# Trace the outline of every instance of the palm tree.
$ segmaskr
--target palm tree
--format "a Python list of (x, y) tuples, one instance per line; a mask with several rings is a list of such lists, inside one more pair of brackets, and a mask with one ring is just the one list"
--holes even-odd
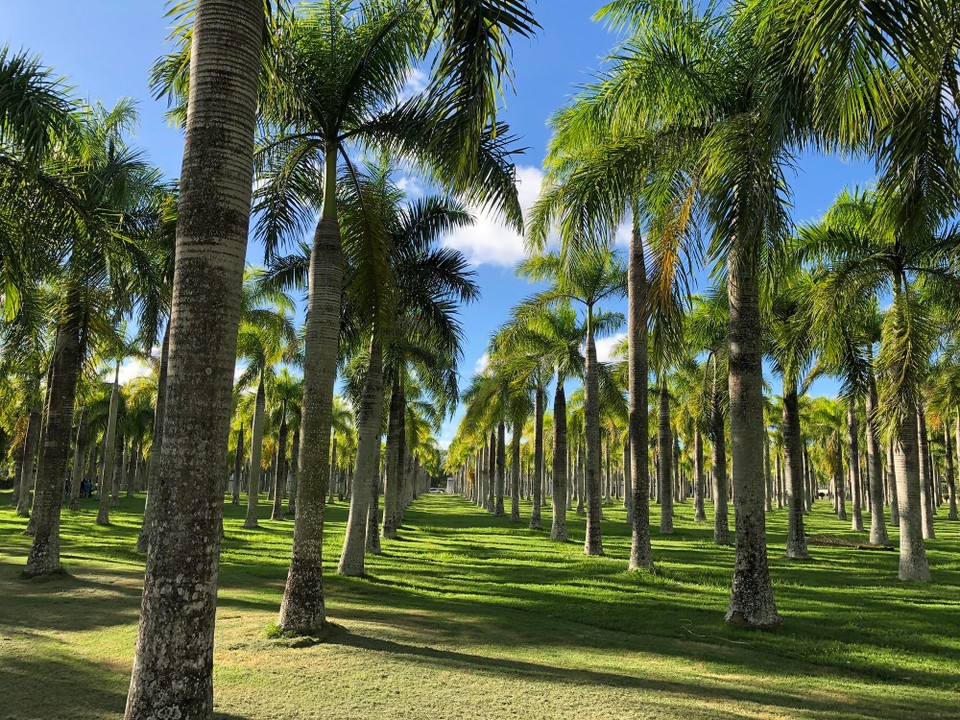
[[(336, 0), (328, 0), (292, 14), (277, 44), (268, 91), (263, 102), (266, 124), (274, 131), (261, 154), (264, 182), (258, 208), (265, 218), (260, 227), (270, 255), (281, 236), (295, 234), (321, 209), (311, 250), (305, 341), (300, 496), (292, 558), (280, 623), (284, 630), (309, 633), (323, 627), (322, 568), (323, 497), (329, 477), (329, 433), (337, 354), (343, 262), (337, 202), (340, 161), (351, 170), (350, 149), (358, 144), (385, 150), (412, 161), (446, 187), (489, 205), (503, 208), (510, 222), (520, 224), (520, 211), (507, 158), (511, 141), (506, 129), (490, 122), (496, 113), (496, 85), (509, 68), (509, 35), (529, 35), (536, 26), (524, 2), (494, 3), (465, 0), (403, 4), (371, 1), (355, 6)], [(433, 75), (424, 93), (398, 102), (413, 63), (431, 48), (433, 38), (440, 42)]]
[(546, 306), (571, 300), (584, 306), (585, 344), (584, 388), (587, 509), (587, 529), (584, 547), (585, 555), (603, 555), (600, 525), (601, 514), (600, 479), (600, 436), (599, 379), (595, 340), (596, 334), (610, 328), (595, 327), (595, 319), (602, 301), (626, 294), (626, 273), (614, 251), (607, 247), (595, 246), (565, 260), (555, 253), (531, 257), (519, 265), (518, 272), (534, 281), (548, 281), (551, 287), (536, 296), (536, 302)]
[(392, 166), (369, 166), (365, 174), (354, 173), (352, 185), (345, 185), (340, 205), (347, 270), (344, 293), (344, 320), (341, 337), (347, 352), (366, 357), (362, 391), (356, 392), (357, 408), (358, 449), (351, 496), (351, 507), (339, 568), (341, 574), (362, 575), (369, 517), (376, 512), (377, 463), (375, 457), (379, 455), (383, 405), (384, 371), (391, 369), (405, 375), (406, 354), (427, 348), (453, 361), (441, 363), (439, 383), (448, 386), (450, 398), (456, 398), (455, 376), (452, 369), (461, 352), (462, 329), (456, 317), (458, 304), (471, 301), (479, 294), (461, 252), (436, 247), (443, 232), (471, 221), (464, 208), (454, 201), (434, 197), (406, 208), (402, 207), (403, 193), (391, 182)]
[(254, 269), (245, 271), (241, 301), (241, 319), (238, 330), (237, 347), (238, 359), (247, 360), (247, 366), (235, 382), (235, 392), (239, 393), (256, 383), (256, 395), (251, 436), (251, 470), (249, 474), (247, 492), (248, 503), (244, 528), (258, 528), (257, 513), (264, 426), (266, 411), (266, 397), (265, 382), (272, 381), (276, 365), (282, 361), (292, 361), (297, 353), (299, 342), (293, 323), (288, 313), (293, 313), (293, 302), (281, 291), (273, 289), (259, 281), (263, 273)]
[(58, 230), (68, 234), (51, 237), (61, 262), (48, 268), (50, 282), (54, 283), (59, 300), (54, 312), (58, 328), (49, 371), (48, 396), (40, 439), (36, 489), (31, 520), (35, 534), (25, 571), (29, 576), (60, 572), (59, 549), (59, 517), (64, 479), (69, 462), (77, 385), (83, 363), (97, 343), (109, 342), (114, 330), (114, 320), (133, 309), (138, 298), (157, 286), (157, 269), (148, 247), (136, 240), (141, 217), (155, 213), (158, 196), (158, 174), (137, 151), (127, 146), (123, 136), (137, 118), (131, 102), (123, 100), (111, 111), (98, 105), (85, 110), (79, 134), (59, 148), (55, 172), (61, 176), (65, 191), (72, 195), (73, 211), (60, 220), (65, 224)]
[(213, 713), (212, 658), (222, 505), (222, 464), (229, 431), (232, 387), (251, 194), (259, 55), (264, 31), (263, 0), (199, 0), (193, 19), (194, 31), (189, 51), (190, 101), (187, 111), (184, 160), (180, 178), (173, 306), (169, 331), (169, 357), (165, 418), (157, 482), (137, 645), (125, 717), (173, 716), (207, 718)]

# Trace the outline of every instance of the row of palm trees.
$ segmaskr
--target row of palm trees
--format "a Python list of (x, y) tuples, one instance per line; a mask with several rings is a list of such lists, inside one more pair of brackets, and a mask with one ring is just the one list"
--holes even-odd
[[(246, 322), (258, 295), (298, 287), (305, 291), (306, 322), (297, 359), (302, 367), (294, 544), (279, 625), (284, 632), (313, 634), (326, 627), (322, 575), (323, 510), (329, 485), (335, 378), (341, 366), (357, 417), (357, 446), (342, 572), (362, 573), (384, 423), (388, 430), (384, 533), (394, 533), (402, 508), (402, 469), (430, 454), (406, 455), (423, 437), (422, 427), (456, 400), (455, 373), (461, 335), (455, 308), (478, 293), (461, 255), (435, 247), (444, 230), (469, 221), (465, 203), (496, 210), (517, 227), (521, 220), (512, 170), (513, 137), (496, 118), (501, 86), (510, 76), (509, 38), (532, 33), (536, 25), (524, 3), (467, 0), (327, 1), (296, 6), (260, 0), (202, 0), (175, 5), (174, 52), (153, 69), (154, 89), (172, 99), (171, 117), (185, 126), (184, 162), (178, 186), (157, 191), (158, 177), (121, 136), (129, 122), (93, 108), (80, 122), (66, 87), (31, 59), (5, 52), (2, 99), (4, 220), (5, 306), (14, 323), (25, 314), (31, 289), (50, 285), (53, 266), (66, 277), (55, 307), (44, 311), (55, 339), (34, 385), (45, 394), (33, 516), (36, 531), (26, 570), (30, 576), (60, 572), (58, 521), (62, 481), (69, 466), (76, 391), (95, 320), (136, 315), (145, 348), (162, 347), (144, 529), (147, 558), (142, 614), (126, 716), (208, 717), (212, 711), (212, 642), (224, 482), (223, 461), (236, 399), (233, 390), (237, 349), (247, 361), (245, 375), (260, 388), (279, 347), (267, 341), (270, 322)], [(432, 181), (442, 194), (407, 206), (391, 181), (399, 162)], [(266, 270), (253, 293), (245, 292), (244, 261), (250, 216), (266, 249)], [(419, 93), (405, 87), (410, 74), (427, 61), (430, 81)], [(166, 254), (144, 251), (147, 242), (165, 246)], [(316, 226), (311, 243), (300, 243), (309, 226)], [(274, 294), (265, 310), (283, 311)], [(120, 181), (118, 162), (134, 166)], [(90, 151), (72, 150), (90, 135)], [(26, 252), (35, 246), (50, 249), (50, 256)], [(95, 120), (108, 130), (86, 132)], [(121, 189), (133, 199), (117, 203)]]
[[(530, 248), (542, 253), (552, 232), (560, 234), (558, 262), (566, 276), (589, 275), (625, 220), (632, 225), (627, 272), (630, 481), (634, 505), (631, 568), (649, 567), (647, 371), (652, 368), (659, 378), (661, 417), (670, 407), (662, 372), (699, 357), (679, 352), (691, 268), (711, 264), (725, 316), (707, 325), (695, 351), (709, 358), (703, 373), (719, 500), (725, 503), (728, 432), (736, 534), (736, 559), (727, 621), (764, 628), (780, 624), (769, 576), (764, 521), (767, 432), (764, 421), (763, 358), (768, 349), (784, 381), (783, 398), (794, 555), (804, 554), (797, 508), (802, 488), (797, 402), (810, 361), (844, 380), (845, 397), (864, 400), (869, 477), (880, 480), (880, 434), (892, 438), (900, 527), (900, 578), (930, 580), (922, 542), (921, 515), (930, 516), (928, 483), (921, 476), (918, 416), (923, 406), (923, 382), (939, 344), (952, 344), (939, 330), (955, 325), (958, 295), (957, 238), (952, 224), (960, 189), (956, 157), (955, 62), (958, 20), (955, 3), (941, 2), (841, 8), (820, 0), (760, 0), (732, 5), (670, 1), (613, 0), (597, 14), (626, 35), (592, 83), (554, 116), (545, 187), (527, 230)], [(876, 161), (877, 187), (843, 194), (821, 223), (793, 233), (788, 172), (797, 156), (811, 148), (860, 155)], [(588, 490), (586, 553), (600, 553), (596, 400), (600, 385), (587, 312), (584, 359), (586, 483)], [(810, 297), (810, 285), (826, 287), (809, 313), (798, 311)], [(887, 297), (893, 301), (877, 325), (868, 318)], [(804, 322), (814, 322), (823, 336), (810, 345)], [(660, 446), (669, 447), (668, 425), (660, 421)], [(658, 466), (669, 470), (671, 452), (663, 452)], [(669, 512), (664, 513), (660, 530), (669, 531)], [(875, 486), (870, 497), (879, 524)]]

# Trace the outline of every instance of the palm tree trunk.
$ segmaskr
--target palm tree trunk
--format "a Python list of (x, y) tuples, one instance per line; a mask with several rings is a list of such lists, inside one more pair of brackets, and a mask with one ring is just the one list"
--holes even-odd
[[(59, 525), (63, 491), (63, 482), (70, 458), (71, 440), (76, 389), (82, 358), (80, 317), (68, 309), (68, 316), (58, 329), (48, 382), (46, 416), (39, 438), (39, 450), (31, 518), (34, 538), (24, 572), (25, 577), (62, 573), (59, 555)], [(68, 301), (68, 308), (74, 308), (75, 304)], [(28, 487), (21, 490), (25, 495), (28, 491)]]
[(386, 478), (384, 493), (382, 532), (384, 538), (395, 538), (397, 534), (396, 522), (398, 515), (397, 507), (400, 501), (399, 484), (399, 477), (401, 473), (402, 451), (399, 443), (400, 399), (400, 372), (395, 374), (391, 396), (388, 420)]
[(735, 238), (728, 257), (728, 287), (729, 309), (728, 332), (729, 354), (729, 393), (733, 489), (736, 527), (736, 554), (731, 596), (726, 619), (728, 623), (753, 627), (774, 627), (782, 622), (776, 608), (769, 573), (766, 548), (762, 443), (765, 439), (763, 416), (762, 340), (759, 301), (759, 252), (749, 238)]
[(190, 68), (190, 93), (180, 187), (165, 418), (136, 653), (125, 715), (128, 720), (151, 717), (210, 718), (213, 710), (212, 675), (214, 629), (223, 497), (222, 482), (223, 451), (228, 441), (244, 261), (247, 242), (253, 166), (253, 142), (256, 118), (258, 73), (264, 28), (263, 0), (199, 0), (195, 10)]
[(871, 375), (865, 401), (866, 421), (865, 432), (867, 447), (867, 459), (870, 477), (869, 496), (871, 518), (870, 543), (876, 545), (884, 545), (889, 542), (884, 515), (884, 497), (882, 460), (880, 446), (875, 417), (877, 402), (875, 379)]
[(115, 377), (112, 387), (109, 405), (107, 426), (104, 436), (104, 456), (99, 485), (99, 506), (96, 524), (101, 525), (110, 525), (109, 512), (113, 476), (116, 441), (116, 432), (119, 396), (119, 361), (116, 361)]
[(890, 524), (895, 527), (899, 527), (900, 520), (898, 491), (899, 485), (897, 476), (895, 452), (895, 441), (892, 437), (887, 448), (888, 476), (890, 495)]
[(849, 467), (851, 484), (852, 526), (852, 531), (864, 531), (861, 504), (861, 477), (859, 461), (859, 426), (852, 400), (848, 404), (848, 411), (847, 415), (849, 435)]
[(286, 513), (295, 517), (296, 513), (296, 500), (299, 487), (299, 455), (300, 433), (295, 431), (292, 435), (291, 450), (289, 466), (290, 489)]
[(251, 470), (248, 477), (247, 492), (247, 507), (244, 528), (258, 528), (258, 508), (261, 474), (263, 438), (263, 431), (265, 419), (265, 396), (263, 372), (261, 372), (256, 396), (251, 438)]
[(75, 510), (79, 509), (80, 503), (80, 484), (83, 479), (85, 452), (87, 448), (87, 408), (84, 407), (81, 412), (76, 435), (76, 441), (74, 447), (74, 452), (69, 506), (70, 510)]
[(375, 471), (372, 476), (371, 491), (371, 499), (368, 507), (365, 540), (365, 553), (380, 554), (381, 550), (379, 520), (379, 484), (381, 472), (381, 446), (378, 434), (378, 441), (376, 445), (376, 458)]
[(935, 533), (933, 519), (934, 512), (933, 501), (932, 474), (929, 469), (929, 448), (924, 408), (921, 402), (917, 409), (917, 423), (919, 462), (919, 477), (920, 509), (924, 539), (935, 539)]
[(519, 507), (520, 493), (521, 444), (524, 419), (522, 416), (514, 420), (512, 429), (511, 448), (511, 522), (518, 522), (521, 520)]
[(599, 393), (597, 369), (597, 360), (592, 318), (592, 306), (587, 307), (586, 359), (585, 363), (584, 386), (585, 461), (586, 465), (585, 478), (587, 502), (586, 530), (585, 534), (584, 553), (588, 555), (603, 555), (601, 531), (601, 489), (599, 405)]
[[(496, 463), (497, 447), (496, 428), (490, 431), (488, 446), (488, 455), (487, 496), (485, 500), (485, 507), (489, 513), (493, 513), (495, 509), (496, 485)], [(415, 474), (412, 482), (416, 482)]]
[(237, 442), (234, 461), (234, 479), (232, 491), (232, 504), (239, 505), (240, 489), (242, 481), (244, 465), (244, 431), (242, 427), (237, 430)]
[(529, 525), (530, 529), (538, 530), (542, 529), (541, 512), (542, 490), (542, 482), (544, 467), (544, 454), (543, 431), (545, 394), (542, 388), (538, 386), (535, 390), (534, 409), (534, 460), (533, 477), (531, 478), (533, 494), (531, 514)]
[(766, 431), (764, 434), (764, 466), (766, 497), (766, 508), (767, 512), (772, 512), (773, 508), (773, 499), (774, 491), (770, 452), (770, 443)]
[(30, 411), (23, 451), (23, 460), (20, 474), (18, 479), (17, 502), (16, 510), (19, 517), (30, 517), (30, 493), (33, 488), (35, 473), (35, 461), (37, 454), (37, 445), (40, 432), (41, 416), (40, 407), (33, 406)]
[(288, 430), (285, 414), (286, 405), (284, 400), (280, 427), (278, 433), (278, 439), (275, 466), (274, 491), (274, 503), (271, 518), (273, 520), (283, 520), (283, 515), (282, 503), (285, 492), (287, 476), (287, 467), (286, 450)]
[(553, 481), (551, 539), (557, 542), (566, 542), (568, 538), (566, 521), (567, 501), (567, 468), (568, 458), (567, 435), (567, 419), (565, 393), (562, 380), (558, 378), (553, 404), (554, 424), (553, 428), (554, 433)]
[(648, 287), (642, 239), (639, 229), (634, 227), (631, 233), (628, 262), (628, 415), (627, 441), (629, 445), (631, 502), (631, 545), (629, 569), (633, 571), (653, 568), (650, 532), (649, 505), (649, 452), (648, 437), (649, 427), (648, 404), (648, 336), (647, 313)]
[(715, 515), (714, 532), (714, 544), (729, 545), (728, 494), (728, 480), (726, 450), (725, 421), (722, 408), (717, 373), (717, 361), (714, 355), (713, 362), (713, 385), (711, 401), (711, 461), (713, 480), (713, 499)]
[(703, 440), (699, 429), (694, 429), (694, 465), (695, 481), (694, 492), (695, 522), (705, 522), (706, 518), (704, 506), (705, 479), (704, 472)]
[(504, 503), (505, 481), (505, 424), (502, 418), (498, 424), (497, 430), (496, 447), (496, 489), (494, 515), (502, 517), (505, 513)]
[(670, 419), (669, 395), (665, 379), (661, 376), (659, 384), (658, 443), (660, 460), (659, 469), (659, 489), (661, 501), (660, 516), (660, 534), (673, 534), (673, 489), (672, 485), (673, 471), (673, 442)]
[(799, 405), (796, 385), (792, 383), (783, 387), (783, 416), (781, 429), (784, 446), (784, 460), (787, 490), (788, 528), (786, 544), (786, 557), (793, 559), (808, 559), (809, 554), (805, 539), (803, 514), (804, 506), (804, 487), (803, 460), (801, 442)]
[(340, 574), (351, 576), (361, 576), (364, 572), (364, 559), (369, 509), (373, 500), (373, 484), (376, 480), (383, 396), (382, 356), (380, 344), (375, 340), (371, 342), (368, 365), (360, 407), (357, 416), (358, 442), (349, 513), (343, 548), (338, 568)]
[(923, 526), (921, 510), (920, 457), (918, 446), (918, 417), (914, 406), (909, 406), (907, 411), (901, 422), (894, 440), (894, 455), (899, 513), (900, 547), (899, 578), (904, 581), (929, 582), (931, 578), (923, 541)]
[(948, 487), (948, 499), (949, 505), (948, 520), (957, 520), (958, 516), (956, 494), (956, 484), (954, 470), (954, 446), (960, 455), (960, 415), (959, 413), (956, 422), (956, 437), (957, 441), (955, 447), (951, 441), (949, 425), (946, 419), (944, 420), (946, 467), (945, 479)]
[(282, 631), (306, 635), (321, 631), (326, 625), (322, 572), (322, 547), (325, 501), (330, 479), (330, 439), (332, 423), (344, 264), (336, 204), (337, 147), (327, 147), (326, 152), (326, 178), (323, 214), (317, 226), (311, 255), (304, 353), (303, 388), (297, 509), (291, 558), (283, 601), (280, 610), (279, 625)]

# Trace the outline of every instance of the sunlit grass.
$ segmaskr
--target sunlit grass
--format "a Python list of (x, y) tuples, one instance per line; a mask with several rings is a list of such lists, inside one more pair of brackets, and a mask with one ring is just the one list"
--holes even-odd
[[(303, 647), (267, 634), (276, 617), (289, 556), (292, 521), (270, 521), (267, 504), (261, 504), (261, 530), (243, 530), (243, 506), (227, 506), (217, 630), (216, 698), (222, 718), (578, 718), (944, 718), (960, 716), (960, 524), (937, 517), (937, 539), (928, 545), (934, 585), (903, 585), (896, 580), (897, 553), (815, 546), (808, 562), (784, 560), (785, 511), (768, 516), (771, 569), (784, 626), (773, 634), (742, 631), (723, 625), (734, 549), (712, 545), (712, 525), (693, 523), (691, 503), (678, 504), (675, 535), (653, 538), (658, 567), (655, 576), (626, 573), (629, 536), (622, 507), (605, 508), (604, 558), (582, 556), (583, 519), (568, 514), (571, 542), (561, 545), (504, 518), (493, 518), (459, 498), (429, 495), (410, 508), (399, 540), (383, 542), (383, 555), (368, 558), (368, 578), (334, 576), (346, 512), (341, 502), (328, 510), (326, 580), (329, 616), (339, 626), (325, 644)], [(5, 494), (0, 494), (0, 685), (5, 691), (0, 718), (108, 718), (122, 713), (136, 633), (143, 560), (134, 548), (143, 499), (124, 500), (109, 529), (96, 526), (94, 502), (63, 517), (63, 559), (72, 577), (43, 582), (18, 579), (29, 541)], [(821, 502), (808, 519), (809, 532), (860, 539)]]

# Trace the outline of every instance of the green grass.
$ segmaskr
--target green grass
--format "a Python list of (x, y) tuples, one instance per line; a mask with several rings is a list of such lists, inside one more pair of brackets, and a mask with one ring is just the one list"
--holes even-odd
[[(457, 497), (427, 496), (410, 508), (399, 540), (383, 542), (383, 555), (368, 558), (368, 578), (341, 578), (334, 574), (346, 514), (343, 502), (328, 510), (326, 591), (330, 619), (339, 625), (321, 645), (268, 637), (278, 609), (288, 561), (292, 521), (272, 522), (265, 502), (261, 504), (261, 530), (242, 530), (243, 508), (228, 505), (217, 623), (215, 682), (218, 718), (576, 718), (957, 718), (960, 711), (960, 523), (948, 523), (942, 510), (937, 520), (938, 539), (927, 544), (935, 584), (907, 586), (896, 581), (897, 553), (811, 546), (812, 561), (784, 560), (785, 511), (768, 517), (771, 570), (784, 627), (766, 634), (724, 626), (734, 549), (712, 545), (712, 525), (693, 523), (691, 503), (678, 504), (675, 535), (655, 538), (656, 576), (626, 573), (629, 534), (622, 508), (607, 508), (603, 527), (606, 558), (582, 556), (583, 519), (570, 515), (571, 542), (560, 546), (504, 518), (494, 518)], [(136, 633), (144, 559), (133, 550), (143, 499), (124, 500), (111, 528), (96, 527), (94, 502), (62, 517), (63, 560), (71, 576), (43, 581), (19, 580), (29, 543), (5, 493), (0, 498), (0, 718), (115, 718), (122, 714)], [(825, 501), (808, 517), (808, 532), (863, 540), (832, 516)]]

